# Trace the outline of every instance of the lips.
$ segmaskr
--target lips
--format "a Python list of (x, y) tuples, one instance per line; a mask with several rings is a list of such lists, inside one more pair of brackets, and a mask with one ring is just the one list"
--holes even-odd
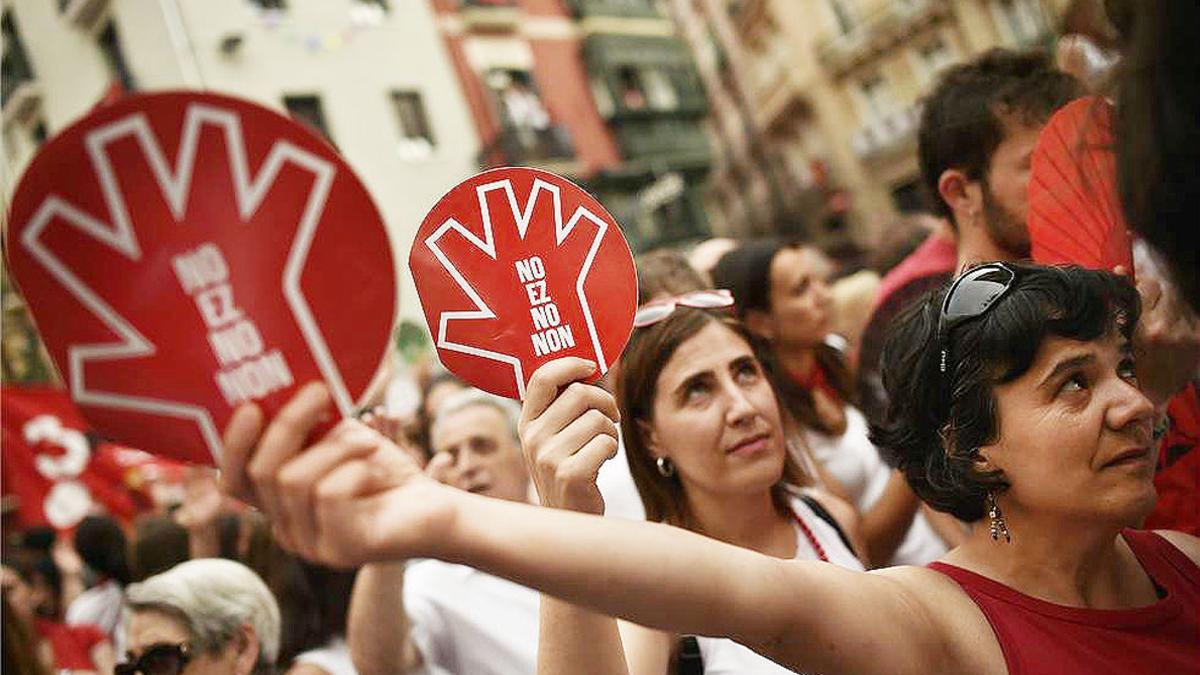
[(1128, 449), (1116, 455), (1103, 464), (1101, 468), (1106, 468), (1140, 463), (1148, 460), (1152, 453), (1152, 448), (1148, 446), (1129, 448)]
[(731, 446), (726, 450), (727, 454), (747, 454), (757, 452), (765, 447), (770, 434), (764, 432), (749, 437), (738, 442)]

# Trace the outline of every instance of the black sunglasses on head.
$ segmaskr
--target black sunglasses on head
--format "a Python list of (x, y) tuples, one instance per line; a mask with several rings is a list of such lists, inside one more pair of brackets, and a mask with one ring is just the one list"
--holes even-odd
[(136, 660), (116, 665), (114, 671), (114, 675), (180, 675), (191, 658), (191, 647), (186, 643), (172, 644), (161, 643), (148, 646)]
[(990, 263), (967, 270), (954, 281), (944, 297), (939, 318), (938, 339), (940, 354), (940, 371), (944, 374), (948, 369), (949, 336), (952, 330), (963, 323), (982, 316), (1002, 298), (1016, 284), (1016, 272), (1004, 263)]

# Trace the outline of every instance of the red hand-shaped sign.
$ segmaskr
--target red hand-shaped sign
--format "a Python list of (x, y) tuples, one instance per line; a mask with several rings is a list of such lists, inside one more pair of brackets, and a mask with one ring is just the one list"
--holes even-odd
[(220, 449), (220, 432), (236, 405), (252, 398), (273, 412), (297, 386), (316, 378), (326, 381), (342, 414), (349, 414), (374, 377), (388, 344), (395, 306), (395, 274), (385, 227), (366, 190), (332, 148), (308, 130), (273, 111), (244, 101), (210, 94), (175, 92), (133, 97), (97, 110), (50, 141), (29, 166), (13, 199), (7, 243), (11, 267), (51, 355), (85, 416), (96, 430), (131, 446), (208, 464)]
[(638, 287), (631, 254), (616, 222), (593, 197), (571, 182), (548, 172), (527, 168), (504, 168), (481, 173), (452, 188), (431, 210), (418, 231), (409, 260), (417, 290), (442, 363), (458, 376), (483, 390), (520, 399), (530, 376), (542, 363), (565, 356), (578, 356), (597, 362), (600, 375), (618, 358), (631, 333)]

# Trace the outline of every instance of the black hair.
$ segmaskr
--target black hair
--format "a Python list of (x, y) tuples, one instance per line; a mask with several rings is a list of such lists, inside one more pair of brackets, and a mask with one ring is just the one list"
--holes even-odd
[(188, 531), (176, 522), (172, 516), (167, 514), (151, 514), (139, 518), (135, 523), (135, 534), (132, 549), (132, 570), (135, 580), (142, 581), (149, 577), (166, 571), (190, 558), (190, 537)]
[(132, 577), (128, 560), (128, 544), (121, 526), (113, 519), (103, 516), (88, 516), (81, 521), (76, 530), (74, 540), (75, 548), (82, 559), (93, 571), (115, 580), (123, 586), (129, 584)]
[(1005, 137), (1005, 121), (1013, 118), (1029, 126), (1043, 124), (1057, 109), (1083, 94), (1082, 86), (1075, 78), (1055, 68), (1045, 53), (1040, 51), (1016, 52), (995, 47), (971, 61), (951, 67), (944, 73), (931, 93), (924, 99), (918, 135), (918, 155), (923, 182), (929, 203), (957, 229), (951, 209), (939, 194), (938, 183), (943, 172), (949, 169), (958, 169), (972, 180), (986, 181), (992, 156)]
[(994, 386), (1012, 381), (1027, 372), (1046, 336), (1054, 336), (1083, 341), (1095, 340), (1115, 330), (1129, 339), (1140, 315), (1140, 297), (1127, 279), (1110, 273), (1075, 267), (1055, 267), (1010, 263), (1016, 274), (1015, 286), (981, 317), (956, 326), (949, 336), (948, 372), (941, 372), (938, 324), (946, 286), (911, 306), (897, 321), (881, 356), (882, 377), (889, 401), (884, 421), (871, 428), (871, 441), (891, 454), (913, 489), (929, 506), (970, 522), (982, 518), (988, 492), (1003, 492), (1009, 484), (1000, 471), (981, 472), (977, 466), (978, 448), (995, 442), (999, 434)]
[(1116, 110), (1114, 125), (1119, 191), (1126, 220), (1171, 262), (1171, 276), (1193, 308), (1200, 311), (1200, 227), (1196, 226), (1194, 201), (1200, 192), (1200, 174), (1195, 170), (1200, 159), (1200, 84), (1200, 42), (1196, 41), (1195, 26), (1200, 24), (1200, 2), (1173, 0), (1109, 0), (1108, 11), (1121, 36), (1125, 55), (1115, 74)]
[(638, 304), (645, 304), (661, 293), (677, 295), (710, 288), (711, 284), (691, 266), (686, 257), (676, 249), (661, 248), (642, 254), (636, 258), (635, 263), (638, 285)]
[[(784, 248), (800, 248), (806, 244), (773, 238), (750, 241), (723, 255), (713, 270), (714, 287), (730, 290), (735, 300), (735, 309), (739, 319), (745, 322), (749, 311), (771, 312), (771, 291), (770, 268), (775, 256)], [(816, 409), (812, 393), (796, 384), (780, 365), (775, 365), (773, 379), (784, 406), (798, 421), (808, 427), (830, 435), (839, 436), (845, 431), (845, 427), (837, 428), (821, 418)], [(856, 403), (853, 379), (845, 357), (839, 349), (824, 343), (813, 347), (816, 361), (843, 402)], [(776, 359), (764, 360), (764, 366), (771, 370)]]

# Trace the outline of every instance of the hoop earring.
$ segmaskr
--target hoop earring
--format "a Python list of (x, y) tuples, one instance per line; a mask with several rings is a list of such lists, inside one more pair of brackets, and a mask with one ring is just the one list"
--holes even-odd
[(989, 520), (989, 530), (991, 537), (994, 541), (998, 541), (1002, 535), (1007, 543), (1011, 543), (1011, 536), (1007, 527), (1001, 510), (996, 501), (996, 497), (994, 492), (989, 492), (986, 497), (987, 513)]
[(655, 463), (658, 473), (665, 478), (669, 478), (675, 475), (676, 471), (674, 464), (669, 458), (660, 456), (661, 457), (656, 458)]

